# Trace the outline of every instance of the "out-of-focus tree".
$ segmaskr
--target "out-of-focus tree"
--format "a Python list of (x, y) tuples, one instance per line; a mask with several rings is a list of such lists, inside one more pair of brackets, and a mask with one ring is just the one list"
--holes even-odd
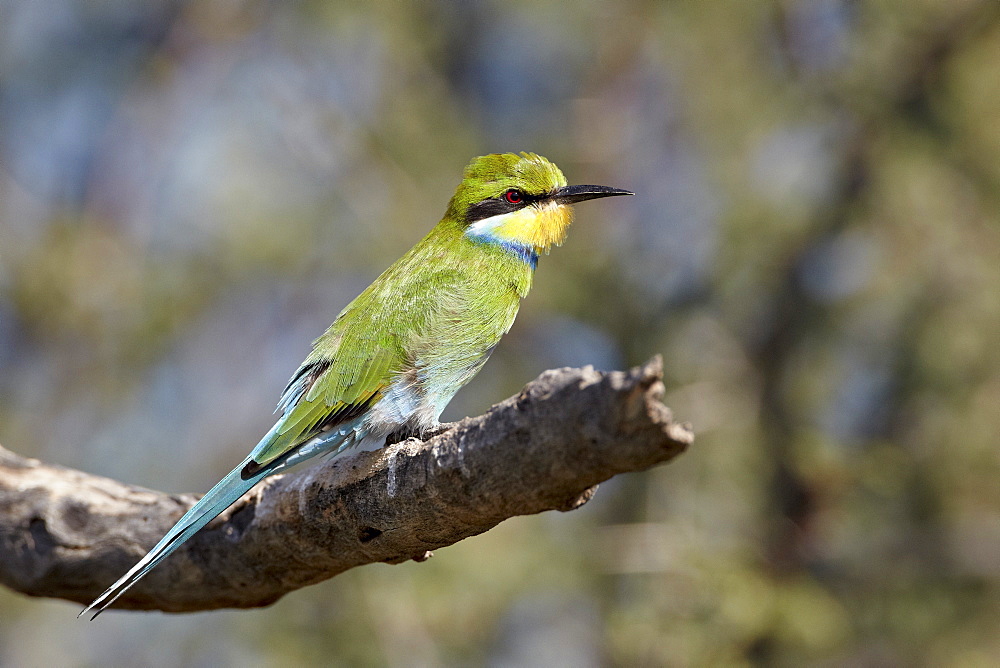
[(93, 625), (76, 624), (71, 606), (0, 594), (0, 663), (13, 665), (282, 663), (665, 665), (822, 662), (883, 665), (992, 665), (1000, 655), (1000, 410), (1000, 74), (1000, 5), (994, 1), (883, 3), (817, 0), (746, 3), (595, 2), (337, 3), (185, 2), (106, 3), (58, 0), (0, 4), (0, 443), (19, 452), (160, 489), (205, 490), (270, 426), (269, 408), (308, 346), (345, 303), (437, 221), (468, 157), (491, 151), (534, 150), (555, 160), (573, 181), (620, 184), (639, 196), (581, 213), (565, 247), (544, 258), (520, 320), (478, 379), (456, 398), (446, 417), (478, 413), (549, 366), (589, 364), (611, 369), (665, 354), (671, 406), (700, 433), (697, 446), (672, 466), (608, 485), (578, 514), (514, 520), (420, 564), (360, 569), (286, 598), (269, 610), (188, 616), (109, 614)]

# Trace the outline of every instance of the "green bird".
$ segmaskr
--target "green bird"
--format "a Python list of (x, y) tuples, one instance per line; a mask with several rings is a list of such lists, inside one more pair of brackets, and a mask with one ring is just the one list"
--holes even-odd
[(189, 510), (139, 562), (80, 613), (94, 612), (94, 619), (154, 567), (263, 478), (321, 454), (337, 454), (352, 446), (379, 447), (392, 434), (422, 434), (438, 425), (439, 416), (457, 391), (475, 376), (514, 321), (521, 299), (528, 294), (539, 255), (562, 243), (572, 219), (572, 204), (586, 200), (634, 193), (606, 186), (568, 185), (561, 171), (550, 161), (533, 153), (485, 155), (470, 162), (441, 222), (347, 306), (319, 339), (285, 388), (277, 405), (281, 416), (248, 456)]

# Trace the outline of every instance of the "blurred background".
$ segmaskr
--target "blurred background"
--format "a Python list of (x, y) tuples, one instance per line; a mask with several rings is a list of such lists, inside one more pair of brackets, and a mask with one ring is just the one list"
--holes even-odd
[(472, 155), (527, 149), (548, 156), (574, 181), (630, 188), (638, 196), (581, 205), (567, 244), (542, 260), (520, 318), (482, 373), (449, 407), (445, 419), (478, 414), (547, 368), (571, 364), (621, 369), (664, 354), (668, 404), (698, 432), (696, 446), (669, 466), (612, 480), (580, 511), (514, 519), (419, 563), (361, 567), (260, 610), (177, 615), (110, 612), (93, 625), (77, 621), (78, 605), (0, 592), (0, 665), (203, 666), (371, 665), (404, 666), (996, 665), (1000, 660), (1000, 7), (996, 0), (889, 3), (813, 0), (710, 3), (637, 1), (312, 2), (0, 0), (0, 444), (19, 453), (165, 491), (204, 491), (257, 443), (285, 381), (338, 310), (436, 223)]

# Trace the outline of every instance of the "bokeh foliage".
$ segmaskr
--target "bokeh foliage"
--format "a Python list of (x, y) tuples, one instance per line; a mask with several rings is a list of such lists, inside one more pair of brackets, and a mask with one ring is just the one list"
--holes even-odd
[(456, 398), (445, 417), (479, 413), (547, 367), (588, 364), (611, 369), (665, 354), (669, 405), (699, 433), (695, 448), (667, 468), (611, 481), (579, 512), (515, 519), (418, 564), (366, 567), (290, 596), (266, 610), (188, 615), (108, 614), (92, 625), (75, 621), (76, 606), (0, 592), (0, 663), (7, 665), (717, 665), (721, 664), (994, 665), (1000, 660), (1000, 105), (1000, 4), (993, 0), (694, 2), (269, 3), (237, 0), (117, 2), (0, 2), (0, 444), (26, 454), (164, 490), (204, 490), (230, 468), (270, 425), (269, 409), (310, 343), (344, 304), (436, 222), (468, 158), (490, 151), (534, 150), (558, 162), (571, 181), (630, 187), (638, 197), (582, 205), (567, 244), (542, 261), (520, 319), (479, 378)]

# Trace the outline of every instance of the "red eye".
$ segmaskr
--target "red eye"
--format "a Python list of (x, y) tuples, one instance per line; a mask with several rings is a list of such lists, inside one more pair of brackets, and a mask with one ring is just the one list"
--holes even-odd
[(522, 203), (523, 199), (523, 194), (519, 190), (515, 189), (511, 189), (506, 191), (503, 196), (506, 201), (511, 204), (518, 204)]

